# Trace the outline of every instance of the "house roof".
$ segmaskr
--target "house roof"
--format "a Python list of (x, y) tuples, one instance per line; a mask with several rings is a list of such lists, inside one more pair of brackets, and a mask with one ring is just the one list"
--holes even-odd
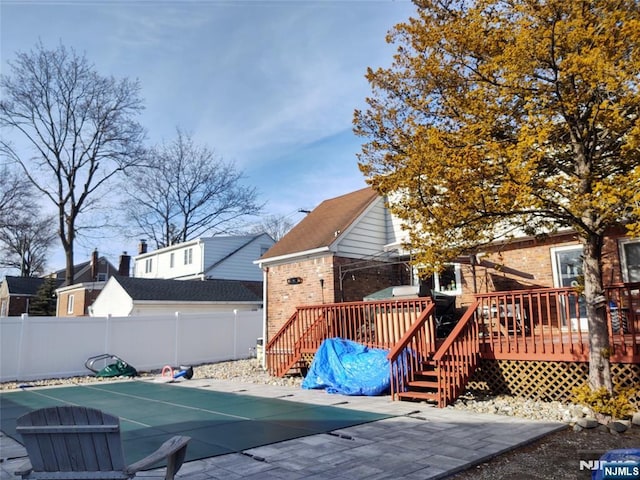
[[(8, 291), (10, 295), (21, 295), (30, 296), (36, 295), (38, 290), (46, 279), (39, 277), (6, 276), (5, 279)], [(58, 287), (62, 282), (58, 280), (56, 282)]]
[(113, 279), (118, 282), (131, 298), (135, 301), (170, 301), (193, 302), (262, 302), (261, 298), (244, 286), (242, 281), (232, 280), (208, 280), (204, 281), (196, 280), (178, 280), (154, 279), (114, 276)]
[(349, 227), (379, 195), (370, 186), (357, 191), (324, 201), (311, 212), (278, 242), (262, 256), (261, 260), (283, 256), (329, 246), (335, 241), (337, 236)]
[[(90, 270), (91, 266), (91, 260), (77, 264), (74, 264), (73, 270), (74, 276), (75, 281), (85, 272)], [(56, 271), (46, 276), (55, 278), (59, 280), (62, 280), (64, 285), (67, 285), (64, 282), (66, 275), (66, 268)], [(117, 273), (118, 269), (104, 256), (100, 256), (98, 259), (99, 264), (105, 264), (112, 271)]]

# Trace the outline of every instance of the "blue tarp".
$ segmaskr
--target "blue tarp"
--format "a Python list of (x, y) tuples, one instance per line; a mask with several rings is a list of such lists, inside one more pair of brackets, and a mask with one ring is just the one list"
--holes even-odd
[(324, 389), (329, 393), (337, 393), (354, 396), (358, 395), (369, 396), (381, 395), (389, 391), (390, 383), (390, 363), (387, 357), (389, 350), (369, 348), (356, 342), (338, 338), (331, 338), (323, 341), (316, 353), (313, 361), (305, 378), (302, 383), (302, 388), (309, 389)]

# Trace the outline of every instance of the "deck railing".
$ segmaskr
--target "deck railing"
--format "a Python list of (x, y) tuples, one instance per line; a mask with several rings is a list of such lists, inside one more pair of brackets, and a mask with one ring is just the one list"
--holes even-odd
[(613, 355), (619, 357), (631, 357), (631, 361), (635, 356), (635, 361), (640, 361), (640, 282), (636, 282), (609, 286), (605, 288), (607, 303), (607, 309), (609, 321), (608, 325), (612, 348)]
[(426, 308), (433, 304), (430, 298), (381, 301), (334, 303), (298, 307), (294, 314), (268, 343), (265, 350), (267, 370), (273, 375), (283, 376), (301, 359), (303, 353), (314, 353), (325, 338), (338, 337), (359, 342), (369, 347), (389, 349), (395, 345)]
[[(478, 319), (480, 347), (484, 358), (524, 360), (546, 359), (560, 361), (588, 361), (589, 335), (584, 298), (571, 288), (540, 289), (489, 293), (476, 295), (479, 304), (476, 309)], [(639, 284), (626, 284), (606, 288), (608, 325), (611, 341), (612, 361), (628, 361), (632, 356), (640, 354), (638, 342), (640, 311)]]
[(422, 368), (425, 362), (435, 352), (436, 342), (435, 304), (431, 303), (407, 330), (402, 337), (391, 349), (387, 357), (391, 364), (390, 394), (392, 398), (398, 393), (406, 390), (408, 383), (414, 380), (415, 372)]
[(480, 357), (480, 349), (477, 313), (481, 303), (477, 300), (465, 313), (444, 342), (433, 355), (433, 361), (438, 377), (438, 406), (442, 408), (456, 400), (466, 387), (466, 383), (477, 367)]

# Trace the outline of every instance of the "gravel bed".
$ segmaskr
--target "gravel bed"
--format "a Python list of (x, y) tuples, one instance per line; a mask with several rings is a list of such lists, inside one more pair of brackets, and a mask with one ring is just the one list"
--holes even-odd
[[(479, 413), (489, 413), (538, 420), (557, 421), (573, 424), (580, 418), (593, 415), (589, 409), (580, 405), (538, 401), (508, 396), (478, 398), (468, 395), (460, 398), (454, 405), (447, 408), (473, 411)], [(247, 359), (194, 366), (193, 379), (216, 379), (229, 380), (247, 383), (300, 387), (303, 378), (296, 376), (281, 378), (271, 376), (261, 367), (256, 359)], [(100, 378), (92, 375), (88, 376), (41, 380), (29, 382), (8, 382), (0, 384), (0, 390), (14, 390), (24, 386), (49, 386), (113, 381), (117, 379)], [(161, 370), (141, 373), (141, 377), (147, 377), (161, 375)]]

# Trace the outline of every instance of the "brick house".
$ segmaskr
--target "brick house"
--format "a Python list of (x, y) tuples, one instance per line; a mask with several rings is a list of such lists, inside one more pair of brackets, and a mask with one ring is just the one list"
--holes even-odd
[(23, 277), (7, 276), (0, 285), (0, 316), (18, 316), (28, 312), (30, 302), (46, 278), (54, 278), (57, 285), (57, 304), (56, 308), (57, 316), (78, 316), (87, 314), (87, 308), (95, 299), (101, 287), (111, 275), (119, 273), (117, 269), (104, 257), (100, 257), (97, 251), (94, 251), (90, 260), (74, 266), (74, 285), (66, 286), (64, 282), (66, 271), (62, 269), (40, 277)]
[[(104, 257), (100, 257), (95, 249), (90, 261), (77, 265), (75, 269), (73, 286), (63, 284), (56, 290), (57, 296), (56, 317), (72, 317), (88, 315), (90, 306), (94, 303), (108, 279), (117, 274), (128, 275), (130, 263), (130, 256), (125, 253), (120, 257), (119, 269), (115, 267)], [(64, 280), (65, 270), (56, 273), (58, 279)]]
[(268, 338), (278, 331), (299, 305), (354, 301), (360, 301), (368, 294), (393, 285), (406, 285), (411, 282), (410, 270), (406, 262), (398, 257), (397, 246), (402, 233), (398, 223), (392, 218), (383, 198), (369, 187), (322, 202), (256, 262), (262, 268), (265, 288), (265, 318)]
[[(38, 291), (45, 281), (45, 278), (39, 277), (30, 277), (6, 276), (0, 285), (0, 317), (4, 317), (19, 316), (29, 312), (29, 307), (32, 300), (37, 294)], [(62, 280), (56, 281), (60, 284)]]
[[(324, 201), (256, 262), (263, 270), (266, 296), (265, 303), (265, 333), (268, 341), (295, 312), (296, 306), (348, 301), (361, 301), (364, 297), (375, 298), (380, 291), (393, 297), (391, 286), (413, 285), (413, 289), (403, 289), (403, 294), (428, 295), (435, 291), (451, 298), (460, 315), (472, 303), (475, 294), (501, 291), (574, 286), (579, 283), (582, 272), (582, 247), (571, 231), (564, 231), (540, 237), (522, 237), (495, 243), (476, 255), (461, 257), (450, 263), (439, 274), (420, 280), (410, 265), (410, 254), (403, 247), (404, 234), (398, 219), (394, 218), (385, 206), (385, 200), (368, 187), (336, 198)], [(603, 255), (603, 277), (605, 287), (621, 283), (640, 282), (640, 239), (629, 238), (623, 229), (612, 230), (606, 238)]]

